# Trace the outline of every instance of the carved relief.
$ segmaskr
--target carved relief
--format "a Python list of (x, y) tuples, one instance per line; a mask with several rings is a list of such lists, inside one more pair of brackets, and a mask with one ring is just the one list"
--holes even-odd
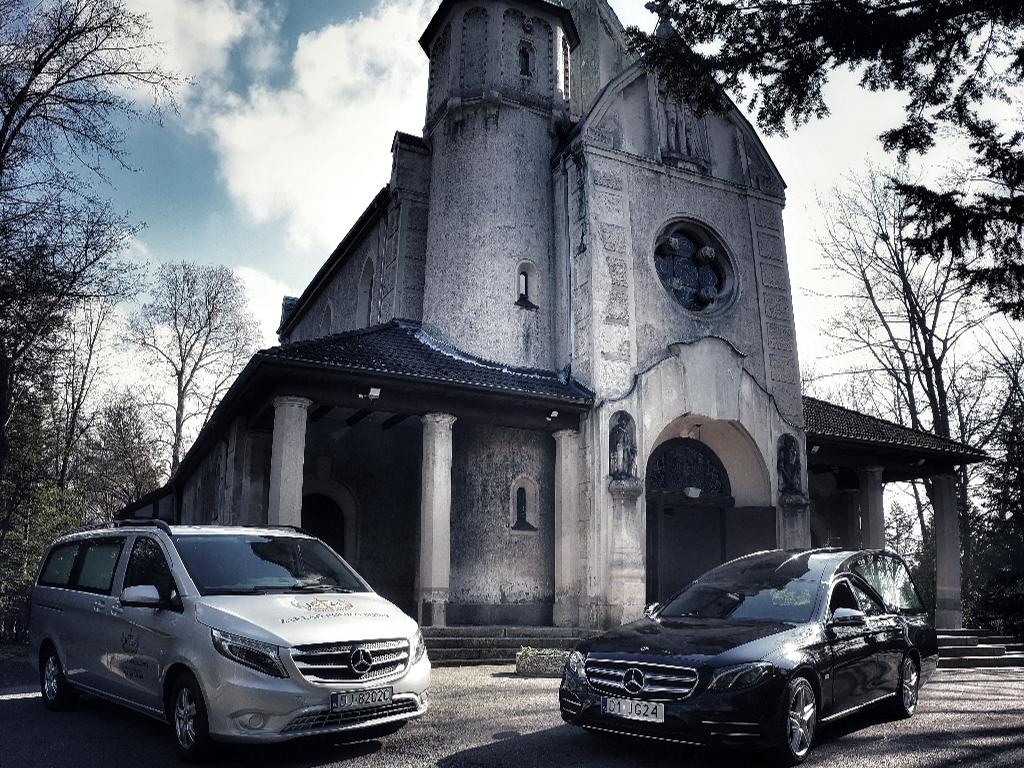
[(758, 227), (763, 227), (768, 229), (777, 230), (781, 230), (781, 220), (777, 209), (762, 201), (756, 201), (754, 205), (755, 222)]
[(606, 260), (612, 285), (624, 288), (628, 286), (628, 266), (626, 260), (609, 256)]
[(772, 377), (775, 381), (792, 384), (799, 384), (799, 378), (796, 364), (791, 354), (779, 353), (769, 353), (769, 369)]
[(606, 250), (617, 253), (623, 253), (625, 249), (626, 232), (623, 226), (606, 222), (598, 222), (598, 229), (603, 243)]
[(731, 496), (731, 487), (727, 472), (720, 459), (707, 445), (690, 438), (673, 438), (659, 446), (648, 461), (646, 481), (647, 489), (653, 492), (677, 492), (695, 489), (700, 498)]
[(598, 167), (594, 167), (592, 174), (593, 182), (597, 186), (619, 191), (623, 190), (623, 180), (618, 174), (612, 171)]
[(780, 264), (785, 262), (781, 238), (771, 234), (762, 232), (758, 234), (758, 246), (760, 257)]
[(769, 347), (774, 350), (793, 352), (795, 348), (795, 341), (789, 325), (777, 322), (771, 322), (767, 323), (768, 343)]
[(788, 292), (789, 287), (788, 272), (787, 267), (766, 263), (762, 263), (761, 268), (762, 283), (766, 288), (782, 290)]
[(670, 226), (657, 240), (655, 248), (655, 269), (663, 285), (677, 302), (691, 311), (698, 312), (722, 306), (731, 297), (733, 282), (730, 264), (701, 232), (686, 223)]
[(609, 295), (604, 321), (610, 324), (628, 326), (630, 318), (628, 304), (628, 299), (626, 291), (620, 288), (613, 288)]
[(689, 107), (669, 99), (662, 95), (660, 101), (664, 122), (664, 134), (662, 140), (662, 156), (665, 161), (676, 164), (689, 163), (697, 166), (702, 170), (706, 170), (710, 159), (710, 154), (705, 121), (697, 118)]

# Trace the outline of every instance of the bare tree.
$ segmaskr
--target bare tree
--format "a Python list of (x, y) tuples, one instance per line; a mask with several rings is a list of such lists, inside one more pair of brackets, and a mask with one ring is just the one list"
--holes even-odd
[(170, 396), (155, 403), (165, 422), (171, 473), (177, 469), (184, 451), (188, 430), (196, 420), (206, 421), (238, 372), (256, 348), (259, 336), (257, 322), (249, 311), (243, 284), (234, 272), (223, 266), (206, 266), (180, 262), (159, 266), (150, 301), (134, 314), (130, 321), (130, 340), (142, 350), (155, 368), (163, 372)]

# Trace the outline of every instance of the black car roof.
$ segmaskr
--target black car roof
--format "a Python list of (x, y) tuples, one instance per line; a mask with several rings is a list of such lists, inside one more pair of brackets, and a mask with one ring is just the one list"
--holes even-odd
[(748, 573), (766, 575), (773, 573), (791, 573), (793, 578), (802, 578), (816, 580), (828, 580), (834, 574), (848, 569), (852, 563), (867, 554), (880, 552), (883, 550), (848, 550), (837, 548), (817, 548), (805, 550), (769, 550), (750, 554), (727, 562), (710, 571), (705, 575), (710, 577), (717, 572), (741, 570)]

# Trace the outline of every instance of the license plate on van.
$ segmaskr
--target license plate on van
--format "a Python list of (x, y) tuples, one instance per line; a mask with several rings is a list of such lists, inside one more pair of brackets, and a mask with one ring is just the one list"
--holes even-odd
[(354, 709), (389, 705), (392, 700), (392, 687), (336, 692), (331, 694), (331, 711), (336, 712)]
[(601, 697), (601, 713), (628, 719), (659, 723), (664, 723), (664, 703), (659, 703), (609, 697)]

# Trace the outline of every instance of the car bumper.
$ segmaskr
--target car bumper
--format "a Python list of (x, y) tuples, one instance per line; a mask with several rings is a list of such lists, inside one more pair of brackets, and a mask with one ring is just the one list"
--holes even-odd
[[(375, 681), (358, 685), (340, 683), (336, 686), (315, 685), (291, 678), (283, 679), (253, 673), (226, 660), (211, 676), (200, 676), (217, 683), (204, 686), (211, 737), (220, 741), (245, 742), (278, 742), (308, 736), (348, 732), (405, 721), (423, 715), (429, 707), (430, 662), (426, 654), (398, 679)], [(333, 692), (392, 687), (391, 704), (331, 713), (330, 699)]]
[(602, 713), (601, 698), (608, 695), (594, 689), (586, 682), (568, 673), (563, 678), (559, 693), (560, 711), (565, 722), (592, 730), (648, 739), (695, 745), (756, 747), (771, 746), (777, 742), (779, 714), (785, 682), (777, 676), (752, 688), (735, 692), (712, 693), (700, 688), (683, 700), (665, 700), (665, 717), (663, 723), (632, 720)]

